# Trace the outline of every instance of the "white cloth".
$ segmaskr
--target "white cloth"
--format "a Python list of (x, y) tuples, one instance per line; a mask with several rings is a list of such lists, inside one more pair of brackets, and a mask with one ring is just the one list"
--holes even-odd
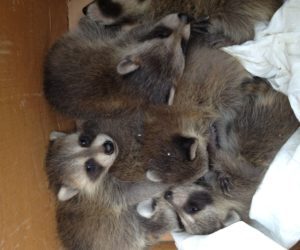
[(175, 240), (176, 245), (179, 250), (215, 250), (219, 249), (226, 250), (245, 250), (262, 249), (283, 250), (285, 249), (255, 229), (243, 222), (237, 222), (228, 227), (227, 227), (209, 235), (197, 236), (192, 236), (185, 233), (172, 233)]
[[(268, 25), (261, 24), (257, 27), (255, 39), (239, 46), (231, 46), (223, 49), (228, 53), (236, 57), (244, 66), (248, 71), (254, 75), (267, 78), (275, 89), (287, 95), (289, 99), (291, 106), (298, 120), (300, 121), (300, 0), (288, 0), (284, 4), (274, 15)], [(300, 238), (300, 131), (298, 130), (283, 147), (277, 155), (270, 167), (260, 187), (254, 196), (250, 213), (251, 218), (259, 222), (268, 229), (275, 240), (286, 247), (290, 247), (296, 243)]]
[(241, 45), (230, 46), (222, 49), (237, 58), (245, 67), (248, 71), (254, 75), (266, 78), (268, 78), (274, 88), (288, 96), (292, 107), (298, 120), (300, 120), (300, 0), (287, 0), (284, 4), (274, 15), (270, 21), (269, 25), (261, 24), (257, 26), (255, 38), (253, 41), (249, 41)]
[(282, 148), (276, 156), (265, 176), (263, 181), (253, 198), (250, 213), (251, 218), (257, 221), (265, 227), (271, 232), (273, 239), (282, 245), (288, 248), (294, 245), (300, 238), (300, 127)]
[[(236, 57), (251, 74), (267, 78), (275, 89), (287, 95), (296, 116), (300, 122), (300, 0), (287, 0), (284, 4), (274, 15), (269, 24), (257, 24), (255, 39), (239, 45), (222, 48), (228, 53)], [(258, 190), (254, 196), (250, 213), (251, 217), (265, 228), (269, 235), (283, 246), (289, 248), (300, 240), (300, 127), (282, 148), (275, 158)], [(194, 236), (183, 233), (172, 233), (179, 250), (218, 249), (284, 249), (263, 235), (256, 230), (239, 222), (210, 235), (204, 236)]]

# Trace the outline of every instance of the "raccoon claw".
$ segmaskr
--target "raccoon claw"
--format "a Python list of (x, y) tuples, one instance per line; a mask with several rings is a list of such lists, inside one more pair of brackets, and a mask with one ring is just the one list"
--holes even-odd
[(191, 27), (191, 31), (192, 33), (196, 33), (200, 34), (207, 33), (209, 32), (209, 28), (210, 24), (209, 17), (207, 16), (203, 18), (201, 18), (192, 23)]
[(229, 195), (229, 194), (231, 191), (233, 187), (231, 180), (231, 177), (227, 175), (224, 173), (220, 173), (218, 176), (218, 180), (220, 187), (222, 191), (225, 195)]

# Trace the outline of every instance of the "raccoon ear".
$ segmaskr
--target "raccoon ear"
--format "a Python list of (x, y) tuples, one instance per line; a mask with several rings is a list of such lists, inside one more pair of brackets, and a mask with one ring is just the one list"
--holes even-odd
[(54, 141), (59, 138), (65, 137), (66, 135), (66, 133), (56, 131), (52, 131), (49, 136), (50, 141)]
[(99, 8), (96, 2), (97, 1), (94, 1), (90, 3), (83, 8), (82, 11), (85, 16), (87, 16), (94, 21), (102, 21), (102, 16)]
[(175, 143), (183, 150), (186, 155), (188, 159), (188, 160), (192, 161), (196, 158), (196, 154), (198, 146), (198, 144), (199, 144), (197, 139), (193, 137), (189, 137), (181, 136), (179, 135), (174, 138)]
[(140, 63), (138, 57), (132, 56), (128, 56), (121, 60), (117, 66), (117, 70), (118, 74), (123, 75), (125, 75), (131, 73), (135, 71), (140, 67)]
[(225, 219), (224, 223), (223, 223), (226, 227), (231, 225), (232, 224), (241, 220), (241, 218), (239, 214), (234, 210), (231, 210), (228, 214), (226, 218)]
[(59, 191), (57, 197), (58, 195), (58, 200), (63, 201), (69, 200), (70, 199), (79, 193), (79, 191), (70, 187), (66, 186), (62, 186)]
[(146, 173), (146, 178), (151, 181), (154, 182), (162, 182), (162, 179), (157, 175), (155, 171), (151, 170), (148, 170)]
[(155, 203), (153, 198), (149, 198), (151, 199), (148, 199), (139, 203), (138, 203), (137, 207), (137, 211), (139, 215), (148, 219), (149, 219), (153, 216), (155, 212), (155, 208), (154, 205)]

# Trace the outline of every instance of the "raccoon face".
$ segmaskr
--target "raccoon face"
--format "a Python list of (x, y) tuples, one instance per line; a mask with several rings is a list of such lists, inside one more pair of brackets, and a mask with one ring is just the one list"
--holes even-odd
[(92, 196), (103, 177), (104, 177), (118, 156), (118, 146), (112, 138), (105, 134), (100, 134), (94, 135), (77, 132), (78, 133), (66, 134), (54, 132), (49, 136), (52, 141), (49, 151), (46, 164), (50, 181), (53, 174), (53, 178), (58, 178), (61, 186), (58, 192), (58, 199), (63, 201), (71, 198), (79, 193), (84, 193)]
[(146, 11), (150, 4), (151, 0), (97, 0), (92, 2), (83, 8), (83, 13), (87, 16), (106, 25), (115, 25), (132, 24), (136, 23), (140, 19), (142, 14)]
[(220, 196), (215, 195), (213, 190), (207, 187), (194, 184), (187, 185), (179, 186), (166, 192), (164, 196), (165, 199), (178, 215), (179, 224), (181, 225), (182, 229), (191, 234), (210, 234), (241, 219), (236, 211), (225, 206), (224, 199)]
[(187, 16), (179, 14), (170, 14), (155, 24), (142, 25), (132, 30), (128, 33), (127, 37), (131, 37), (131, 45), (127, 45), (121, 60), (117, 66), (117, 72), (125, 77), (129, 77), (132, 82), (144, 83), (136, 87), (137, 91), (145, 93), (152, 103), (157, 104), (165, 103), (172, 104), (172, 100), (174, 95), (174, 90), (178, 80), (182, 76), (185, 65), (185, 54), (186, 48), (190, 35), (190, 26)]

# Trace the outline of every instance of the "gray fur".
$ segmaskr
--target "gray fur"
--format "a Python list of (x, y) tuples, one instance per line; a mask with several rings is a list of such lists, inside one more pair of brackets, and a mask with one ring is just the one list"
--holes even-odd
[[(55, 43), (49, 52), (45, 62), (44, 77), (44, 93), (50, 104), (60, 112), (78, 119), (92, 119), (96, 117), (114, 116), (145, 104), (167, 104), (170, 94), (183, 72), (185, 60), (181, 45), (183, 40), (188, 41), (190, 32), (190, 25), (185, 21), (180, 19), (177, 14), (172, 14), (155, 23), (148, 23), (137, 27), (128, 32), (120, 31), (112, 31), (86, 17), (80, 21), (78, 30), (69, 33), (65, 35)], [(153, 32), (157, 26), (169, 27), (172, 31), (166, 38), (153, 37)]]
[[(195, 18), (195, 22), (193, 26), (194, 34), (200, 33), (200, 36), (207, 32), (211, 34), (216, 34), (220, 33), (231, 40), (232, 43), (241, 43), (254, 37), (254, 27), (257, 22), (264, 22), (269, 20), (273, 14), (282, 4), (283, 0), (272, 0), (264, 1), (256, 0), (252, 1), (236, 0), (226, 0), (228, 1), (212, 0), (149, 0), (142, 1), (136, 0), (96, 0), (86, 8), (92, 8), (96, 11), (98, 3), (98, 12), (95, 18), (103, 23), (108, 25), (119, 24), (123, 25), (128, 22), (131, 26), (135, 23), (152, 20), (156, 20), (170, 13), (176, 12), (187, 13)], [(209, 21), (202, 18), (206, 16), (209, 17)]]

